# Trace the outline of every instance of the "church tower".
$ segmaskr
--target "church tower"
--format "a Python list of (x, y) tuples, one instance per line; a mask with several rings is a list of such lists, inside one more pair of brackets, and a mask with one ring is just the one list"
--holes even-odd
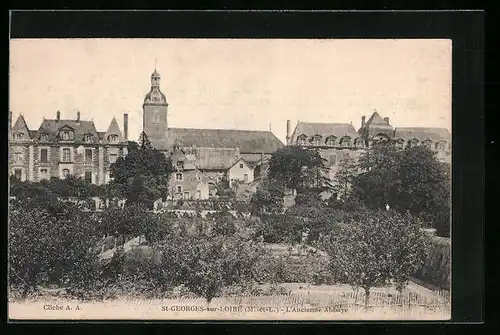
[(165, 96), (160, 90), (160, 80), (161, 78), (159, 74), (155, 69), (151, 76), (151, 88), (149, 93), (145, 97), (143, 105), (143, 130), (152, 142), (160, 142), (166, 139), (168, 127), (167, 122), (167, 116), (168, 104)]

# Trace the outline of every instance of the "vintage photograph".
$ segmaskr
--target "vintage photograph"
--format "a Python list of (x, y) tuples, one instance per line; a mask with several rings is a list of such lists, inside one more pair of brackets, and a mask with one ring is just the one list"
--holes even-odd
[(8, 314), (10, 320), (447, 320), (451, 319), (451, 142), (452, 42), (444, 39), (10, 39), (9, 110)]

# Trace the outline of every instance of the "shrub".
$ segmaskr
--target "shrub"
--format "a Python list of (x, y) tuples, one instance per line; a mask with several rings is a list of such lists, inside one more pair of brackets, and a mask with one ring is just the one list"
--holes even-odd
[(22, 286), (24, 295), (33, 290), (39, 285), (54, 284), (65, 287), (76, 292), (81, 292), (91, 287), (98, 277), (97, 255), (100, 250), (96, 247), (100, 237), (96, 229), (97, 223), (89, 212), (83, 212), (73, 205), (58, 202), (52, 203), (15, 201), (10, 204), (9, 231), (9, 284)]

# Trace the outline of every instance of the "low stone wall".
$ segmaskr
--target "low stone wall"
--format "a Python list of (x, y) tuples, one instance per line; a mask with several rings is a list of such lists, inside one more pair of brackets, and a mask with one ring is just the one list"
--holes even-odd
[(425, 283), (427, 283), (442, 289), (449, 290), (451, 286), (451, 243), (449, 238), (446, 238), (433, 236), (431, 240), (432, 241), (428, 257), (423, 266), (415, 275), (415, 277)]

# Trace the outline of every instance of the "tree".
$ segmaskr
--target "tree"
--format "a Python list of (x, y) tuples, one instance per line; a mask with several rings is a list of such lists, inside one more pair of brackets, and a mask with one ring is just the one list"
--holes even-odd
[(184, 285), (197, 295), (205, 298), (209, 304), (213, 298), (219, 296), (223, 289), (232, 285), (243, 284), (253, 279), (252, 267), (262, 255), (263, 251), (261, 244), (253, 241), (249, 235), (237, 233), (229, 235), (207, 235), (203, 232), (198, 234), (172, 235), (156, 247), (161, 256), (161, 264), (165, 281), (178, 285)]
[(403, 290), (410, 278), (423, 264), (426, 257), (429, 243), (427, 235), (422, 230), (421, 222), (409, 214), (400, 214), (394, 211), (377, 211), (372, 213), (366, 212), (346, 224), (341, 225), (337, 233), (332, 235), (328, 251), (331, 257), (330, 268), (336, 277), (350, 284), (355, 288), (362, 287), (365, 292), (365, 306), (368, 307), (371, 288), (377, 285), (393, 283), (399, 291)]
[(344, 203), (349, 197), (351, 192), (351, 187), (354, 180), (358, 173), (358, 168), (356, 163), (354, 159), (349, 155), (344, 155), (339, 162), (339, 169), (335, 175), (335, 184), (333, 188), (338, 198)]
[(58, 202), (45, 202), (26, 200), (14, 200), (9, 206), (9, 277), (10, 285), (18, 285), (23, 288), (23, 295), (35, 290), (38, 285), (49, 284), (56, 284), (77, 291), (82, 291), (94, 284), (98, 277), (97, 254), (97, 242), (100, 236), (97, 232), (97, 223), (89, 212), (84, 212), (74, 205)]
[(331, 187), (328, 176), (328, 169), (325, 164), (325, 159), (320, 156), (319, 151), (298, 146), (285, 146), (274, 153), (269, 162), (269, 177), (273, 182), (277, 182), (288, 189), (296, 190), (298, 194), (309, 189), (315, 189), (321, 191)]
[(434, 152), (424, 146), (407, 147), (400, 150), (390, 143), (379, 143), (360, 156), (358, 166), (361, 171), (352, 178), (352, 198), (361, 200), (366, 207), (376, 210), (383, 208), (387, 205), (401, 213), (408, 211), (413, 215), (423, 218), (430, 224), (438, 229), (441, 235), (449, 236), (451, 181), (449, 167), (444, 163), (438, 161)]
[(118, 158), (116, 162), (111, 165), (110, 174), (112, 181), (109, 186), (114, 192), (126, 198), (128, 202), (132, 203), (136, 202), (149, 205), (157, 199), (166, 197), (168, 193), (168, 185), (169, 177), (173, 170), (170, 159), (167, 159), (165, 155), (159, 151), (153, 148), (144, 131), (140, 138), (140, 145), (134, 142), (129, 142), (127, 156)]
[(279, 183), (275, 182), (271, 182), (268, 180), (264, 180), (253, 195), (250, 201), (250, 209), (252, 214), (260, 216), (265, 213), (278, 213), (282, 212), (284, 204), (284, 188)]

